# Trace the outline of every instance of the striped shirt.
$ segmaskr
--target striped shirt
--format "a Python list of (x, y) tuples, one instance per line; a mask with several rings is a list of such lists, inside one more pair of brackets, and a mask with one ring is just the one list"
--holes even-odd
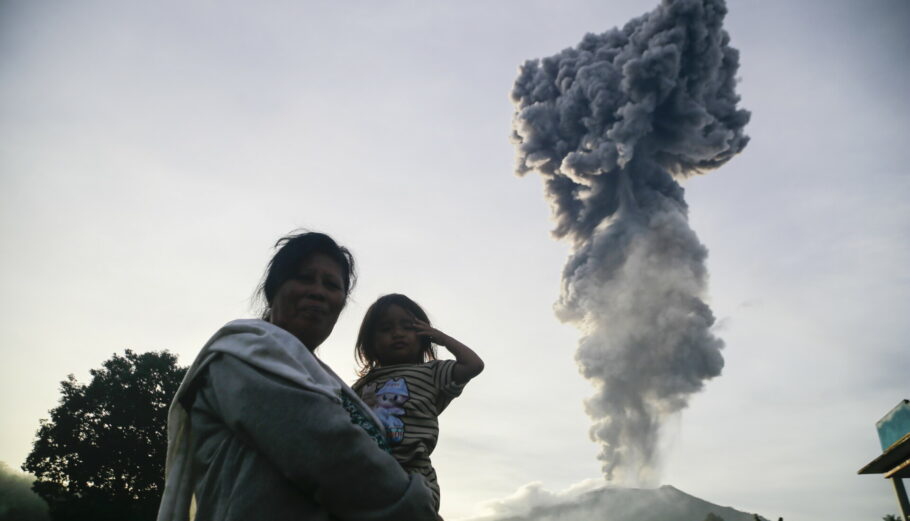
[(368, 374), (354, 383), (353, 388), (380, 418), (385, 426), (393, 455), (406, 471), (419, 473), (425, 477), (433, 492), (438, 510), (439, 504), (439, 486), (430, 458), (438, 439), (438, 415), (447, 407), (451, 400), (461, 394), (465, 384), (457, 384), (452, 377), (455, 360), (436, 360), (420, 364), (402, 364), (375, 368)]

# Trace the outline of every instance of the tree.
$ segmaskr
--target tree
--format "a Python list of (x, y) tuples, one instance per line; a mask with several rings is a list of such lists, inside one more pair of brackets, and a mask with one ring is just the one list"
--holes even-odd
[(154, 520), (164, 484), (164, 468), (167, 444), (167, 410), (187, 369), (176, 366), (176, 356), (166, 351), (137, 354), (127, 349), (123, 356), (116, 355), (104, 362), (102, 368), (90, 371), (92, 378), (88, 385), (81, 384), (71, 375), (61, 383), (62, 396), (58, 407), (50, 411), (51, 420), (41, 420), (37, 438), (23, 468), (37, 476), (32, 489), (49, 504), (51, 516), (55, 521), (71, 521), (91, 519), (95, 521)]
[(899, 517), (896, 515), (892, 514), (888, 514), (883, 517), (883, 521), (901, 521)]

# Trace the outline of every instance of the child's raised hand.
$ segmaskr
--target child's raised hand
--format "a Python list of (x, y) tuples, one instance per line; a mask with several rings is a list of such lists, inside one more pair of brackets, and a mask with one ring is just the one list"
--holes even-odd
[(465, 383), (481, 372), (484, 367), (483, 362), (475, 352), (457, 340), (449, 336), (416, 317), (413, 317), (412, 325), (418, 337), (427, 338), (433, 342), (443, 346), (455, 356), (456, 363), (453, 370), (453, 379), (460, 383)]
[(449, 337), (442, 332), (416, 317), (412, 317), (413, 321), (412, 326), (419, 337), (426, 338), (435, 343), (445, 345), (445, 339)]

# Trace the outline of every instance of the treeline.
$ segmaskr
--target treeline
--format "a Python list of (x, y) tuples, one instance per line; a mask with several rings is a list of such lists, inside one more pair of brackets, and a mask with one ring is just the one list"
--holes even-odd
[(31, 487), (34, 480), (32, 476), (17, 472), (4, 463), (0, 461), (0, 521), (49, 521), (48, 504), (32, 491)]

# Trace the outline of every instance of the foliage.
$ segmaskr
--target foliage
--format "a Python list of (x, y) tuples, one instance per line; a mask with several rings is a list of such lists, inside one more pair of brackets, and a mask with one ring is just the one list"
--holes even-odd
[(166, 351), (137, 354), (127, 349), (123, 356), (116, 355), (104, 362), (102, 368), (90, 371), (93, 380), (87, 385), (81, 384), (71, 375), (61, 383), (62, 396), (58, 407), (50, 411), (51, 420), (41, 420), (37, 438), (23, 468), (35, 474), (34, 491), (48, 502), (52, 518), (56, 521), (91, 519), (95, 521), (120, 520), (154, 520), (162, 492), (167, 441), (166, 425), (168, 407), (186, 371), (176, 365), (176, 356)]
[(31, 490), (31, 485), (34, 479), (32, 476), (17, 472), (4, 463), (0, 461), (0, 521), (47, 521), (49, 517), (47, 504)]
[(888, 514), (883, 517), (883, 521), (902, 521), (900, 517), (896, 515), (892, 514)]
[(725, 521), (721, 517), (717, 515), (712, 512), (709, 512), (705, 518), (704, 521)]

